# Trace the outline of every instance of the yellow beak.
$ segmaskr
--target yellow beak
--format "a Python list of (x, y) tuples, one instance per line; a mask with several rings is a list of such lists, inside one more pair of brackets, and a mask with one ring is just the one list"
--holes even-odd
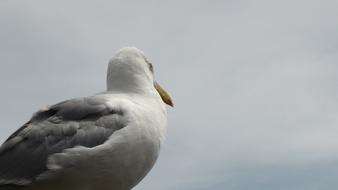
[(155, 81), (154, 84), (155, 89), (157, 90), (161, 97), (164, 103), (166, 103), (166, 104), (171, 106), (172, 107), (173, 107), (173, 103), (171, 98), (169, 94)]

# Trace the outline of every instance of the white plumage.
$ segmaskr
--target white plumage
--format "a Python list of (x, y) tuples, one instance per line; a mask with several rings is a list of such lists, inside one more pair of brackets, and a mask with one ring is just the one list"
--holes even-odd
[(121, 48), (110, 61), (107, 76), (107, 91), (93, 96), (68, 100), (39, 111), (22, 127), (12, 135), (8, 139), (0, 148), (0, 190), (15, 189), (48, 190), (129, 190), (141, 181), (153, 166), (158, 156), (161, 144), (164, 138), (166, 125), (166, 112), (165, 103), (172, 105), (169, 95), (154, 81), (152, 66), (141, 51), (135, 48)]

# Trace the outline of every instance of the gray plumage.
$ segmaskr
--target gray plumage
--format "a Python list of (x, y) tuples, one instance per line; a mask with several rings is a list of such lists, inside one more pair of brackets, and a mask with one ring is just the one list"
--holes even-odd
[(146, 59), (143, 52), (134, 47), (126, 47), (118, 51), (110, 60), (107, 73), (107, 90), (97, 95), (65, 101), (38, 112), (24, 125), (12, 135), (8, 139), (0, 148), (0, 190), (129, 190), (136, 186), (149, 172), (157, 160), (166, 131), (166, 109), (165, 104), (173, 105), (169, 94), (155, 81), (152, 66)]
[(123, 111), (118, 109), (114, 109), (106, 104), (104, 99), (97, 96), (93, 97), (79, 98), (65, 101), (38, 112), (24, 125), (7, 139), (4, 144), (0, 147), (0, 190), (16, 189), (16, 186), (25, 186), (30, 184), (43, 173), (48, 170), (47, 165), (48, 157), (56, 153), (60, 153), (66, 149), (78, 146), (82, 146), (90, 148), (103, 144), (114, 132), (126, 126), (127, 121), (123, 116)]

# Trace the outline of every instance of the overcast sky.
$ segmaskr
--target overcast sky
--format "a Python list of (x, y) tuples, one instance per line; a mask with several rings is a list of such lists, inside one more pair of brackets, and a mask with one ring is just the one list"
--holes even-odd
[(124, 46), (135, 46), (143, 50), (155, 66), (156, 78), (172, 94), (176, 108), (169, 108), (169, 121), (167, 138), (159, 159), (154, 168), (135, 190), (212, 190), (330, 190), (338, 188), (338, 7), (338, 1), (321, 0), (239, 1), (232, 0), (198, 1), (118, 1), (60, 0), (56, 1), (40, 0), (0, 0), (0, 106), (0, 140), (2, 141), (29, 119), (33, 112), (44, 106), (74, 97), (86, 96), (105, 90), (105, 77), (108, 60), (115, 51)]

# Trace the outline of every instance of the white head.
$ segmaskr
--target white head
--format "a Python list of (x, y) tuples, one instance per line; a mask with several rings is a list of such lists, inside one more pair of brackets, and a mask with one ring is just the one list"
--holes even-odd
[(172, 102), (170, 97), (168, 93), (156, 82), (154, 80), (153, 66), (147, 59), (142, 51), (134, 47), (124, 47), (117, 52), (111, 59), (109, 63), (108, 71), (107, 76), (107, 90), (110, 91), (118, 90), (126, 92), (130, 92), (143, 93), (156, 89), (162, 98), (165, 103), (172, 106)]

